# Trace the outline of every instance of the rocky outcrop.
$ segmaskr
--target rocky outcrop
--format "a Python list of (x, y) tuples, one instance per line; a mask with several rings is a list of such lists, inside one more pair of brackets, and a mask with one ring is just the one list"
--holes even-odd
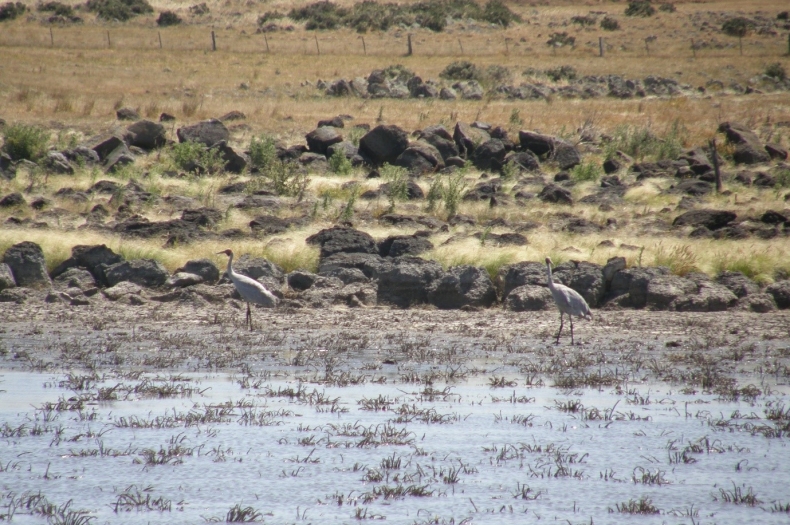
[(48, 287), (52, 284), (47, 270), (45, 257), (42, 249), (38, 244), (28, 241), (24, 241), (8, 248), (5, 253), (2, 261), (10, 270), (13, 276), (13, 279), (17, 286), (21, 287), (36, 288)]
[(444, 275), (444, 271), (438, 263), (411, 256), (397, 257), (392, 263), (382, 268), (378, 276), (378, 292), (377, 299), (380, 304), (388, 304), (399, 307), (404, 308), (414, 305), (428, 302), (428, 292), (434, 283)]
[(359, 145), (359, 154), (369, 162), (375, 165), (386, 163), (394, 163), (401, 154), (405, 151), (409, 144), (408, 135), (404, 130), (397, 126), (393, 125), (379, 125), (361, 138)]
[(378, 249), (374, 240), (369, 234), (353, 228), (336, 226), (332, 228), (322, 230), (306, 239), (306, 243), (320, 246), (320, 258), (322, 259), (338, 253), (357, 253), (378, 254)]
[(108, 286), (112, 287), (122, 282), (127, 281), (143, 287), (156, 287), (164, 285), (169, 276), (167, 271), (162, 264), (157, 261), (149, 259), (137, 259), (135, 260), (125, 261), (114, 264), (104, 269), (104, 273)]
[(215, 119), (211, 119), (191, 125), (182, 127), (176, 131), (179, 142), (188, 142), (188, 141), (200, 143), (207, 147), (211, 147), (223, 140), (227, 143), (230, 137), (230, 134), (226, 126), (219, 120)]
[(472, 266), (458, 266), (450, 269), (442, 276), (434, 281), (428, 290), (427, 301), (440, 309), (458, 309), (466, 306), (487, 308), (494, 304), (497, 299), (495, 288), (487, 272), (483, 269)]

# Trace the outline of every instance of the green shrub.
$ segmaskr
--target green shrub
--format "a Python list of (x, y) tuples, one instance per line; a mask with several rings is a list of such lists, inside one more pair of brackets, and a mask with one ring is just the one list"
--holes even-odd
[(88, 0), (86, 4), (87, 9), (92, 12), (96, 12), (98, 17), (105, 20), (111, 20), (126, 21), (138, 15), (153, 13), (154, 11), (151, 5), (145, 0)]
[(166, 10), (166, 11), (161, 12), (157, 20), (157, 25), (161, 27), (165, 27), (169, 26), (178, 25), (182, 23), (182, 19), (173, 11)]
[(779, 81), (783, 81), (787, 78), (787, 74), (785, 69), (780, 63), (776, 62), (771, 64), (766, 67), (765, 71), (765, 75), (775, 79)]
[(577, 24), (583, 27), (591, 26), (595, 25), (596, 20), (595, 17), (589, 16), (573, 16), (571, 19), (571, 23)]
[(746, 36), (754, 27), (754, 22), (747, 18), (741, 17), (734, 17), (725, 21), (722, 26), (722, 32), (729, 36), (740, 37)]
[(550, 35), (548, 42), (547, 40), (547, 45), (554, 47), (573, 46), (575, 45), (575, 37), (567, 34), (567, 32), (555, 32)]
[(564, 65), (559, 67), (545, 70), (545, 73), (552, 81), (557, 82), (562, 80), (566, 80), (571, 81), (577, 79), (577, 72), (574, 67), (568, 65)]
[(676, 159), (683, 150), (687, 134), (687, 130), (676, 120), (663, 139), (659, 137), (648, 127), (639, 127), (626, 125), (618, 126), (613, 133), (612, 138), (604, 147), (606, 158), (611, 158), (619, 150), (639, 160), (650, 158), (657, 160), (668, 159)]
[(656, 11), (655, 9), (651, 4), (649, 0), (634, 0), (630, 1), (625, 11), (625, 16), (630, 16), (649, 17), (654, 15)]
[(12, 20), (24, 14), (26, 10), (25, 4), (18, 2), (7, 2), (7, 3), (0, 5), (0, 21)]
[(439, 76), (448, 80), (480, 80), (483, 76), (482, 71), (475, 65), (468, 61), (455, 61), (445, 67)]
[(578, 182), (597, 181), (600, 177), (602, 173), (602, 168), (596, 163), (592, 161), (586, 161), (574, 167), (571, 171), (571, 175), (572, 179)]
[(675, 5), (671, 3), (664, 3), (659, 6), (659, 11), (671, 13), (678, 11)]
[(170, 151), (170, 155), (173, 162), (177, 167), (191, 173), (202, 174), (204, 173), (213, 174), (220, 172), (224, 166), (224, 162), (220, 154), (219, 150), (210, 148), (201, 143), (189, 141), (185, 142), (179, 143), (173, 145)]
[(342, 148), (338, 148), (335, 152), (329, 159), (329, 167), (332, 172), (339, 175), (347, 175), (351, 173), (352, 169), (352, 165), (350, 161), (346, 156)]
[(259, 170), (263, 170), (273, 164), (277, 160), (277, 156), (274, 138), (263, 135), (261, 136), (252, 138), (249, 146), (250, 166)]
[(465, 192), (467, 185), (465, 179), (465, 170), (459, 170), (459, 172), (450, 176), (448, 179), (446, 184), (443, 189), (442, 195), (445, 209), (449, 217), (456, 215), (458, 207)]
[(20, 160), (24, 159), (35, 161), (39, 159), (45, 155), (50, 136), (49, 132), (37, 126), (18, 123), (7, 126), (4, 130), (4, 140), (3, 151), (9, 155), (13, 160)]
[(602, 19), (600, 23), (601, 28), (607, 31), (613, 31), (621, 29), (619, 23), (616, 19), (607, 16)]
[(335, 29), (342, 24), (343, 18), (349, 14), (347, 10), (327, 1), (318, 2), (299, 8), (295, 8), (290, 11), (288, 16), (292, 19), (298, 21), (306, 21), (305, 28), (309, 30), (328, 30)]
[(309, 184), (310, 180), (305, 171), (300, 171), (294, 163), (284, 162), (277, 160), (268, 166), (262, 173), (265, 180), (267, 180), (277, 195), (296, 197), (301, 200)]
[(37, 10), (40, 12), (52, 12), (54, 15), (66, 17), (70, 17), (74, 15), (74, 12), (72, 6), (64, 4), (60, 2), (56, 1), (52, 1), (37, 5)]
[(260, 27), (271, 21), (281, 19), (286, 15), (276, 10), (274, 11), (268, 11), (266, 12), (258, 18), (257, 23)]
[(513, 23), (522, 21), (520, 17), (509, 9), (501, 0), (489, 0), (484, 7), (482, 19), (490, 23), (496, 24), (506, 28)]

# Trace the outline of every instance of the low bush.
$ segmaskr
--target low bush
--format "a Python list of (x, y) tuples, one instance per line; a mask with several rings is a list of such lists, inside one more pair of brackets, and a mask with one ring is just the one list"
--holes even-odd
[(621, 29), (619, 23), (616, 19), (607, 16), (602, 19), (600, 23), (601, 28), (607, 31), (613, 31)]
[(171, 148), (170, 154), (172, 161), (178, 168), (191, 173), (200, 174), (206, 173), (211, 174), (219, 173), (224, 168), (224, 163), (218, 150), (209, 148), (201, 143), (189, 141), (175, 144)]
[(10, 156), (14, 160), (28, 160), (35, 161), (43, 157), (46, 152), (50, 136), (49, 132), (37, 126), (18, 123), (7, 126), (4, 130), (4, 142), (2, 150)]
[(282, 19), (286, 15), (276, 10), (274, 11), (268, 11), (266, 12), (258, 18), (257, 22), (260, 27), (272, 21)]
[(439, 76), (442, 78), (449, 80), (477, 80), (481, 79), (483, 75), (481, 70), (474, 64), (468, 61), (455, 61), (445, 67)]
[(439, 32), (445, 29), (448, 19), (469, 19), (487, 22), (505, 27), (521, 20), (519, 16), (513, 12), (500, 0), (490, 0), (482, 7), (472, 0), (427, 0), (411, 4), (381, 3), (370, 0), (364, 0), (348, 8), (326, 1), (318, 2), (289, 11), (288, 16), (297, 21), (304, 21), (307, 30), (335, 29), (339, 27), (350, 27), (361, 33), (371, 30), (384, 31), (394, 26), (410, 26), (415, 23), (428, 29)]
[(564, 80), (571, 81), (577, 79), (577, 72), (574, 67), (568, 65), (564, 65), (559, 67), (545, 70), (544, 74), (545, 73), (552, 81), (557, 82)]
[(672, 3), (662, 3), (659, 7), (659, 11), (671, 13), (676, 12), (677, 10), (676, 6)]
[(74, 13), (72, 6), (64, 4), (60, 2), (56, 1), (52, 1), (37, 5), (37, 10), (40, 12), (50, 12), (58, 16), (68, 17), (72, 17)]
[(345, 153), (342, 148), (338, 148), (328, 161), (329, 167), (332, 172), (339, 175), (347, 175), (351, 173), (352, 169), (351, 161), (347, 158)]
[(766, 76), (773, 78), (779, 81), (784, 81), (787, 77), (787, 73), (784, 67), (780, 63), (776, 62), (771, 64), (767, 66), (764, 72)]
[(649, 0), (634, 0), (630, 1), (625, 11), (625, 16), (630, 16), (649, 17), (654, 15), (656, 11), (655, 9), (651, 4)]
[(742, 17), (734, 17), (725, 21), (722, 25), (722, 32), (729, 36), (738, 37), (746, 36), (754, 27), (754, 22), (748, 18)]
[(551, 34), (549, 40), (547, 41), (547, 45), (555, 47), (571, 46), (571, 47), (575, 45), (575, 37), (567, 34), (567, 32), (556, 32)]
[(591, 16), (573, 16), (571, 19), (571, 23), (577, 24), (583, 27), (594, 26), (596, 22), (596, 18)]
[(88, 0), (85, 7), (90, 11), (96, 13), (99, 18), (106, 20), (111, 20), (126, 21), (139, 15), (153, 13), (154, 11), (151, 5), (145, 0)]
[(182, 19), (173, 11), (166, 10), (166, 11), (161, 12), (157, 20), (157, 26), (164, 27), (178, 25), (182, 23)]
[(262, 170), (266, 169), (278, 160), (277, 157), (274, 138), (263, 135), (261, 136), (252, 138), (249, 146), (250, 166), (255, 169)]
[(19, 2), (7, 2), (7, 3), (0, 5), (0, 21), (6, 21), (15, 19), (25, 13), (26, 7), (23, 3)]
[(210, 10), (206, 4), (207, 3), (200, 3), (202, 4), (197, 4), (189, 7), (189, 11), (191, 15), (196, 16), (201, 16), (209, 14)]
[(573, 168), (571, 172), (571, 178), (576, 182), (597, 181), (601, 177), (602, 169), (600, 165), (591, 161), (585, 161)]

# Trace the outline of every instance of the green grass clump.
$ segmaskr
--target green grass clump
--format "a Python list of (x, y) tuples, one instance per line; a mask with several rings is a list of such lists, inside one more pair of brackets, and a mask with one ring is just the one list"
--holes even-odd
[(66, 17), (72, 17), (74, 13), (72, 6), (64, 4), (60, 2), (56, 1), (52, 1), (40, 4), (36, 8), (40, 12), (52, 12), (54, 15)]
[(571, 171), (571, 178), (577, 182), (596, 181), (602, 176), (602, 169), (600, 165), (593, 161), (583, 161), (583, 162), (574, 167)]
[(654, 15), (656, 11), (655, 9), (651, 4), (649, 0), (634, 0), (630, 1), (625, 11), (625, 16), (630, 16), (649, 17)]
[(604, 147), (606, 158), (611, 158), (617, 151), (621, 151), (639, 160), (653, 159), (651, 160), (674, 159), (682, 153), (687, 135), (687, 130), (676, 120), (664, 136), (659, 138), (649, 127), (641, 127), (626, 125), (619, 126), (615, 129), (611, 139)]
[(689, 245), (680, 245), (668, 248), (659, 243), (656, 249), (654, 259), (654, 266), (663, 266), (668, 267), (673, 274), (680, 276), (684, 276), (688, 274), (699, 270), (697, 263), (697, 256)]
[(347, 175), (351, 173), (352, 169), (351, 161), (347, 158), (344, 151), (339, 148), (335, 152), (329, 159), (328, 163), (331, 172), (340, 175)]
[(759, 284), (764, 285), (770, 284), (777, 275), (790, 271), (790, 262), (786, 261), (782, 255), (769, 248), (759, 249), (753, 246), (746, 250), (729, 248), (720, 250), (715, 254), (712, 267), (713, 271), (718, 274), (728, 271), (740, 272)]
[(272, 165), (277, 159), (275, 141), (273, 137), (263, 135), (261, 136), (252, 138), (249, 146), (250, 166), (255, 169), (263, 170)]
[(14, 160), (21, 160), (25, 159), (35, 161), (39, 159), (45, 155), (50, 136), (49, 132), (37, 126), (18, 123), (7, 127), (4, 132), (4, 142), (2, 150), (6, 153)]
[(152, 6), (145, 0), (88, 0), (86, 7), (90, 12), (95, 12), (99, 18), (110, 21), (114, 20), (123, 21), (127, 21), (137, 16), (154, 12)]
[(18, 2), (7, 2), (7, 3), (0, 5), (0, 21), (6, 21), (15, 19), (25, 13), (26, 9), (27, 9), (24, 3)]
[(210, 174), (216, 174), (222, 170), (224, 163), (218, 150), (210, 148), (201, 143), (190, 141), (174, 144), (170, 151), (170, 156), (173, 162), (179, 169), (198, 174), (206, 172)]

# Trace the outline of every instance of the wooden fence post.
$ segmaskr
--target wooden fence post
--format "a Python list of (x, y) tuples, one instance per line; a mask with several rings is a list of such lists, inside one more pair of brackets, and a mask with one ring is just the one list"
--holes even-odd
[(212, 45), (212, 51), (216, 51), (216, 46), (215, 33), (212, 29), (211, 33)]
[(363, 54), (366, 55), (366, 46), (365, 42), (364, 37), (360, 37), (362, 42), (363, 50)]
[(506, 55), (509, 55), (509, 38), (505, 38), (506, 50)]
[(50, 27), (49, 32), (50, 32), (51, 42), (51, 46), (54, 47), (54, 37), (52, 27)]
[(604, 56), (604, 48), (603, 37), (599, 37), (599, 56), (602, 57)]
[(458, 38), (458, 42), (461, 52), (462, 56), (464, 53), (464, 51), (462, 43), (460, 38)]
[(695, 57), (696, 59), (696, 52), (694, 39), (692, 37), (691, 42), (691, 47), (694, 59)]
[(709, 147), (711, 151), (711, 159), (713, 164), (715, 176), (715, 184), (717, 193), (721, 193), (722, 189), (722, 185), (720, 168), (718, 160), (718, 154), (717, 154), (715, 138), (709, 141)]
[(111, 44), (110, 33), (108, 29), (107, 32), (107, 36), (108, 48), (111, 48)]
[(265, 33), (264, 32), (264, 37), (266, 48), (266, 52), (269, 53), (270, 53), (270, 50), (267, 37)]
[(407, 47), (408, 45), (407, 52), (407, 56), (411, 56), (413, 53), (412, 43), (412, 39), (411, 34), (407, 34)]
[(163, 48), (161, 36), (161, 31), (158, 31), (158, 36), (160, 50), (161, 49)]
[(317, 36), (318, 35), (314, 35), (316, 47), (317, 53), (320, 57), (320, 50), (318, 41)]

